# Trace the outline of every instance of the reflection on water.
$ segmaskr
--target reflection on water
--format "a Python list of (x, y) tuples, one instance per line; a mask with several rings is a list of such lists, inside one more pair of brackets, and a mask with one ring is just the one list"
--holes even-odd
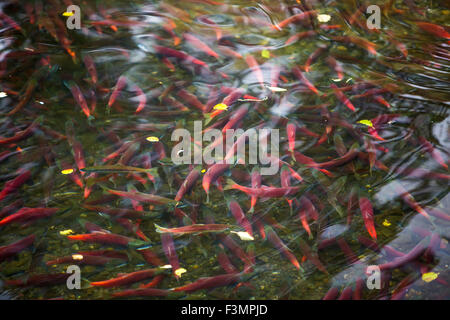
[[(365, 1), (356, 6), (354, 1), (155, 1), (120, 1), (96, 2), (35, 0), (3, 2), (0, 17), (0, 202), (0, 253), (1, 299), (102, 299), (143, 296), (171, 299), (333, 299), (449, 299), (449, 170), (449, 52), (448, 3), (425, 1)], [(239, 163), (227, 167), (176, 165), (172, 162), (172, 132), (179, 127), (193, 131), (193, 121), (202, 121), (204, 130), (269, 127), (280, 130), (280, 170), (276, 175), (258, 176), (258, 166)], [(81, 30), (68, 30), (63, 13), (70, 4), (80, 5)], [(66, 285), (68, 265), (81, 267), (81, 290), (69, 290)], [(380, 5), (381, 29), (368, 29), (366, 7), (373, 4)], [(367, 288), (367, 266), (381, 266), (380, 288)], [(270, 192), (262, 194), (265, 186), (295, 191), (279, 197)], [(254, 189), (244, 193), (232, 183)], [(134, 271), (138, 274), (103, 282)], [(207, 198), (205, 180), (211, 183)]]

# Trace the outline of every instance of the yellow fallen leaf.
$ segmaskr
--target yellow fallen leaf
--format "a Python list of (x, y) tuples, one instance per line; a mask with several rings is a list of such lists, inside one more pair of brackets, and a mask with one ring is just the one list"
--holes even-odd
[(249, 233), (245, 232), (236, 232), (232, 231), (232, 233), (234, 233), (239, 236), (242, 241), (253, 241), (254, 239)]
[(202, 169), (201, 172), (201, 173), (205, 173), (206, 171), (206, 169)]
[(212, 108), (215, 110), (227, 110), (228, 108), (228, 106), (227, 105), (223, 103), (220, 103), (216, 105)]
[(72, 259), (75, 260), (83, 260), (83, 255), (79, 254), (74, 254), (73, 256), (72, 254)]
[(264, 58), (268, 59), (270, 58), (270, 54), (269, 50), (265, 49), (261, 51), (261, 56)]
[(183, 268), (178, 268), (180, 269), (175, 270), (175, 272), (174, 272), (176, 276), (181, 277), (182, 274), (186, 272), (187, 272), (187, 270)]
[(422, 280), (426, 282), (430, 282), (434, 280), (438, 277), (439, 273), (431, 272), (427, 273), (424, 273), (422, 276)]
[(317, 17), (317, 18), (319, 22), (323, 22), (323, 23), (327, 22), (331, 20), (331, 16), (327, 14), (319, 14)]
[(383, 225), (387, 227), (390, 226), (391, 226), (391, 224), (386, 218), (383, 223)]
[(365, 125), (369, 127), (372, 127), (373, 129), (373, 123), (369, 120), (361, 120), (357, 122), (364, 125)]
[(150, 136), (146, 138), (147, 141), (152, 142), (158, 142), (159, 140), (159, 138), (155, 136)]
[(60, 231), (60, 235), (67, 235), (75, 233), (72, 231), (74, 230), (69, 229), (68, 230)]
[(267, 88), (273, 92), (284, 92), (288, 90), (284, 88), (276, 87), (266, 86)]
[(72, 174), (74, 171), (74, 169), (70, 168), (72, 169), (66, 169), (61, 171), (61, 173), (65, 175)]
[(62, 15), (66, 17), (69, 17), (74, 15), (74, 13), (72, 12), (64, 12)]

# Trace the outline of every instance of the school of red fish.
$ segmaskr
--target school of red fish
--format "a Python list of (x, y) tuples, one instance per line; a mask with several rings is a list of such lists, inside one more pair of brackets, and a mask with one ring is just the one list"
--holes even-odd
[[(200, 291), (231, 288), (229, 297), (246, 297), (271, 284), (271, 278), (289, 277), (275, 294), (265, 298), (294, 298), (303, 285), (312, 299), (403, 299), (418, 282), (427, 284), (448, 300), (450, 249), (448, 245), (450, 214), (442, 199), (448, 199), (448, 152), (429, 129), (439, 119), (448, 123), (448, 87), (413, 88), (408, 73), (420, 67), (447, 74), (450, 70), (450, 28), (426, 20), (426, 10), (411, 1), (387, 1), (381, 8), (382, 16), (407, 21), (409, 30), (427, 41), (417, 42), (424, 54), (420, 59), (395, 25), (369, 30), (365, 20), (366, 5), (355, 7), (352, 0), (338, 8), (335, 1), (262, 1), (256, 7), (245, 7), (222, 0), (188, 0), (181, 4), (172, 1), (136, 2), (140, 9), (114, 10), (105, 3), (88, 4), (77, 0), (38, 0), (9, 2), (0, 8), (0, 93), (0, 292), (30, 288), (64, 287), (70, 275), (64, 271), (69, 264), (82, 266), (82, 291), (109, 288), (104, 298), (155, 297), (175, 299)], [(211, 130), (265, 128), (280, 129), (280, 157), (270, 157), (280, 168), (276, 176), (261, 175), (261, 166), (221, 161), (208, 165), (175, 165), (171, 159), (171, 133), (178, 128), (190, 128), (195, 120), (203, 121), (203, 134)], [(63, 12), (73, 3), (81, 8), (81, 30), (68, 30)], [(381, 272), (381, 289), (369, 290), (367, 266), (377, 266)], [(12, 271), (7, 266), (21, 257), (29, 260)], [(391, 230), (402, 224), (398, 246)], [(421, 101), (425, 104), (420, 112), (407, 111)], [(235, 146), (226, 153), (225, 160), (235, 157)], [(68, 255), (57, 255), (49, 249), (57, 247)], [(198, 250), (194, 264), (185, 258)], [(100, 278), (106, 268), (116, 276)], [(306, 283), (313, 277), (321, 279), (306, 288)], [(202, 141), (192, 140), (192, 146), (201, 146)], [(129, 272), (113, 270), (124, 265)], [(430, 200), (424, 192), (435, 192)], [(68, 298), (64, 296), (47, 296), (43, 298)]]

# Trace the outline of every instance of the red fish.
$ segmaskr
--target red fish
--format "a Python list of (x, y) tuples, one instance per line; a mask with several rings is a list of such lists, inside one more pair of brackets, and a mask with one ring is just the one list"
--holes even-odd
[(296, 21), (300, 21), (310, 17), (316, 14), (316, 11), (314, 10), (310, 10), (312, 11), (307, 11), (297, 14), (296, 14), (285, 19), (279, 23), (275, 25), (272, 25), (272, 28), (275, 29), (281, 30), (284, 27)]
[(127, 83), (128, 80), (126, 76), (120, 76), (116, 84), (108, 102), (108, 108), (110, 108), (114, 103), (120, 93), (125, 87)]
[[(87, 199), (91, 193), (94, 186), (94, 184), (90, 184), (89, 182), (86, 182), (86, 187), (85, 185), (84, 193), (83, 195), (85, 199)], [(91, 173), (86, 179), (88, 181), (92, 179), (94, 179), (98, 177), (97, 173), (93, 172), (95, 173)]]
[[(226, 131), (230, 129), (234, 129), (243, 119), (247, 114), (248, 112), (248, 107), (247, 105), (243, 105), (237, 110), (233, 113), (229, 119), (229, 120), (222, 129), (222, 133), (226, 134)], [(222, 110), (216, 110), (219, 111), (224, 111)]]
[(225, 190), (234, 189), (242, 191), (251, 196), (256, 196), (262, 198), (280, 198), (296, 194), (300, 187), (273, 187), (263, 186), (259, 188), (251, 188), (239, 185), (230, 179), (229, 179)]
[(135, 112), (136, 113), (138, 113), (143, 110), (147, 103), (147, 98), (145, 94), (139, 86), (135, 85), (134, 86), (134, 90), (137, 94), (137, 98), (139, 102), (139, 104)]
[(243, 57), (240, 53), (235, 51), (227, 46), (218, 46), (219, 50), (226, 55), (231, 57), (234, 58), (243, 59)]
[(123, 218), (119, 218), (115, 220), (129, 231), (135, 234), (140, 238), (145, 241), (149, 241), (148, 237), (142, 232), (139, 227), (140, 225), (141, 220), (140, 219), (135, 223), (134, 223), (129, 219)]
[(15, 192), (27, 181), (31, 178), (31, 172), (28, 170), (24, 169), (24, 170), (19, 171), (20, 173), (17, 177), (5, 183), (3, 190), (0, 193), (0, 201), (10, 194)]
[(108, 189), (107, 191), (112, 194), (127, 198), (141, 202), (146, 203), (156, 204), (158, 205), (172, 203), (174, 202), (174, 200), (159, 196), (158, 195), (142, 193), (137, 191), (129, 191), (129, 192), (117, 190)]
[(375, 128), (369, 127), (368, 129), (368, 133), (374, 138), (381, 141), (384, 141), (385, 139), (379, 135), (377, 130)]
[(228, 201), (228, 206), (232, 214), (233, 215), (240, 226), (245, 229), (247, 233), (251, 236), (253, 236), (253, 232), (250, 221), (247, 219), (242, 209), (238, 203), (239, 202), (233, 201)]
[(65, 283), (70, 275), (71, 274), (65, 273), (55, 273), (53, 274), (37, 274), (29, 276), (23, 279), (13, 280), (8, 280), (4, 283), (8, 286), (29, 287), (27, 286), (42, 287), (57, 285)]
[(161, 234), (161, 239), (163, 250), (172, 268), (173, 273), (177, 279), (181, 276), (177, 274), (177, 270), (179, 270), (180, 266), (178, 258), (172, 236), (168, 233), (165, 233)]
[(94, 85), (97, 83), (98, 79), (97, 73), (94, 62), (91, 56), (89, 55), (85, 55), (83, 59), (84, 63), (85, 64), (90, 75), (93, 83)]
[(313, 253), (311, 249), (303, 240), (299, 239), (299, 244), (300, 248), (303, 253), (307, 258), (310, 261), (321, 271), (327, 274), (328, 274), (327, 270), (326, 269), (319, 259), (320, 258), (316, 255), (318, 254)]
[(197, 167), (192, 169), (180, 187), (174, 200), (178, 202), (179, 201), (183, 198), (185, 194), (189, 192), (195, 184), (199, 177), (200, 177), (201, 167)]
[(333, 56), (328, 56), (326, 60), (329, 66), (337, 73), (339, 81), (340, 79), (341, 81), (344, 77), (344, 72), (341, 63), (336, 60)]
[(141, 289), (148, 288), (152, 288), (156, 286), (165, 278), (165, 274), (159, 274), (153, 278), (153, 280), (146, 284), (143, 284), (138, 287)]
[(257, 228), (260, 235), (263, 240), (267, 239), (266, 238), (265, 230), (264, 229), (264, 225), (262, 221), (261, 220), (262, 218), (255, 213), (255, 214), (252, 215), (252, 221), (253, 225)]
[(219, 57), (219, 55), (214, 51), (206, 44), (202, 41), (196, 37), (188, 33), (184, 33), (183, 36), (187, 42), (191, 43), (193, 47), (197, 48), (209, 55), (213, 57), (218, 59)]
[(337, 297), (338, 299), (339, 293), (339, 289), (335, 287), (333, 287), (328, 291), (322, 299), (323, 300), (336, 300)]
[(363, 38), (350, 36), (333, 36), (335, 37), (330, 37), (334, 40), (340, 42), (348, 43), (352, 43), (356, 45), (365, 49), (372, 54), (375, 55), (377, 54), (376, 49), (376, 44), (369, 41)]
[(66, 129), (67, 139), (68, 142), (72, 148), (74, 159), (77, 166), (81, 173), (82, 176), (86, 173), (82, 170), (86, 167), (83, 149), (81, 143), (77, 140), (75, 138), (74, 130), (72, 122), (68, 122), (66, 125)]
[(2, 246), (0, 246), (0, 262), (20, 252), (33, 244), (35, 240), (35, 235), (31, 235), (8, 245)]
[(368, 238), (366, 238), (360, 235), (357, 236), (359, 242), (366, 247), (371, 249), (372, 250), (376, 252), (380, 252), (381, 249), (380, 248), (376, 242)]
[(397, 258), (392, 261), (379, 265), (380, 270), (388, 270), (400, 267), (418, 258), (424, 253), (427, 248), (427, 247), (422, 244), (423, 243), (418, 243), (412, 250), (406, 254), (404, 254)]
[(443, 27), (442, 26), (427, 22), (416, 22), (417, 25), (422, 29), (429, 33), (442, 38), (449, 39), (450, 39), (450, 33)]
[(174, 46), (178, 46), (180, 44), (181, 40), (175, 33), (173, 30), (176, 28), (176, 24), (175, 23), (172, 19), (166, 18), (167, 19), (167, 23), (164, 23), (162, 26), (172, 37), (174, 41)]
[(183, 99), (184, 101), (200, 110), (200, 111), (204, 112), (206, 109), (205, 105), (201, 102), (200, 102), (196, 96), (189, 92), (183, 89), (182, 89), (177, 92), (177, 95)]
[(312, 219), (316, 221), (319, 219), (319, 214), (316, 208), (312, 202), (311, 202), (307, 196), (302, 196), (299, 200), (301, 206), (305, 211), (307, 217)]
[(107, 214), (116, 218), (127, 218), (136, 219), (143, 218), (147, 216), (149, 216), (149, 212), (139, 211), (131, 209), (123, 208), (114, 208), (102, 206), (97, 206), (85, 204), (83, 204), (82, 207), (88, 210), (90, 210)]
[(376, 150), (374, 145), (371, 140), (366, 138), (365, 140), (364, 138), (364, 145), (367, 152), (369, 161), (370, 169), (371, 171), (376, 161)]
[(225, 224), (196, 224), (185, 226), (173, 228), (167, 228), (161, 227), (155, 224), (156, 228), (156, 232), (161, 233), (182, 234), (187, 234), (209, 232), (221, 232), (229, 229), (230, 227), (229, 225)]
[(18, 31), (20, 31), (22, 30), (20, 26), (10, 17), (6, 14), (2, 12), (0, 12), (0, 20), (3, 20), (9, 27), (13, 28)]
[(80, 254), (84, 256), (97, 256), (115, 259), (119, 259), (127, 261), (129, 259), (127, 253), (121, 252), (122, 251), (110, 250), (92, 250), (88, 251), (81, 251), (77, 253)]
[(289, 151), (293, 151), (295, 148), (296, 129), (296, 125), (293, 123), (291, 122), (287, 124), (286, 128), (287, 138), (288, 136)]
[(328, 170), (319, 168), (319, 164), (317, 163), (311, 158), (302, 154), (302, 153), (295, 151), (294, 152), (294, 157), (296, 161), (309, 167), (314, 168), (328, 175), (328, 176), (332, 176), (334, 175), (330, 172)]
[(66, 163), (62, 163), (61, 166), (63, 170), (63, 171), (68, 170), (74, 171), (72, 173), (68, 174), (69, 178), (77, 185), (82, 189), (84, 188), (84, 184), (81, 178), (81, 175), (73, 169), (73, 166)]
[[(259, 188), (261, 187), (262, 179), (259, 169), (255, 167), (252, 171), (251, 176), (252, 189), (253, 188)], [(249, 212), (253, 212), (258, 198), (258, 196), (252, 196), (251, 199), (251, 206)]]
[(360, 197), (359, 200), (359, 204), (362, 216), (367, 230), (373, 239), (376, 240), (377, 236), (374, 224), (373, 211), (372, 205), (369, 199), (365, 197)]
[(173, 49), (161, 46), (155, 45), (154, 47), (157, 53), (165, 56), (172, 57), (179, 59), (187, 63), (192, 63), (200, 66), (204, 68), (209, 71), (209, 67), (205, 62), (195, 58), (182, 51), (180, 51)]
[(327, 48), (326, 46), (321, 46), (315, 50), (308, 58), (304, 65), (303, 66), (303, 70), (306, 72), (310, 72), (310, 67), (312, 63), (314, 63), (321, 54), (324, 53)]
[(77, 84), (73, 83), (75, 82), (70, 82), (69, 85), (70, 90), (75, 100), (80, 107), (88, 119), (91, 115), (91, 112), (87, 104), (86, 100)]
[(34, 221), (34, 220), (43, 218), (48, 217), (56, 213), (60, 209), (56, 208), (32, 208), (24, 207), (15, 213), (6, 217), (0, 221), (0, 227), (11, 223), (22, 222)]
[(398, 183), (396, 183), (394, 187), (396, 192), (397, 192), (401, 195), (400, 196), (405, 202), (407, 204), (413, 209), (428, 219), (430, 219), (429, 214), (417, 203), (412, 195), (402, 186)]
[(348, 286), (350, 287), (346, 287), (341, 293), (341, 294), (337, 300), (351, 300), (352, 298), (353, 291), (352, 287)]
[(248, 54), (245, 58), (245, 60), (250, 68), (255, 73), (256, 77), (262, 88), (264, 88), (264, 76), (261, 70), (259, 65), (254, 57), (250, 54)]
[(430, 153), (434, 160), (447, 170), (448, 170), (448, 166), (445, 162), (445, 161), (441, 155), (431, 143), (423, 137), (419, 137), (419, 140), (422, 145), (427, 152)]
[(286, 40), (285, 45), (289, 45), (298, 41), (305, 38), (314, 36), (318, 33), (317, 32), (313, 30), (308, 30), (310, 31), (305, 31), (297, 33), (293, 35)]
[(222, 103), (223, 103), (228, 106), (230, 106), (236, 102), (245, 92), (245, 89), (239, 88), (233, 88), (223, 100)]
[(223, 245), (220, 245), (221, 249), (217, 256), (218, 261), (221, 266), (228, 274), (237, 273), (238, 271), (234, 265), (233, 265), (228, 256), (225, 252), (222, 246)]
[(312, 236), (312, 232), (311, 234), (310, 226), (309, 226), (307, 218), (306, 213), (303, 207), (300, 207), (299, 212), (299, 217), (303, 227), (306, 231), (311, 239)]
[(229, 169), (230, 166), (231, 165), (223, 162), (219, 162), (211, 166), (208, 170), (204, 175), (203, 178), (202, 185), (207, 195), (209, 195), (209, 193), (210, 185), (216, 181), (223, 173)]
[(90, 285), (98, 287), (104, 287), (108, 288), (121, 286), (126, 285), (137, 282), (152, 277), (159, 272), (162, 272), (158, 269), (147, 269), (125, 274), (121, 274), (115, 278), (103, 281), (91, 282)]
[(347, 242), (342, 238), (338, 238), (337, 241), (338, 244), (341, 249), (346, 257), (349, 264), (361, 263), (361, 262), (351, 249)]
[(282, 241), (271, 227), (267, 226), (265, 228), (265, 232), (267, 236), (267, 238), (277, 250), (283, 254), (299, 271), (300, 269), (300, 265), (298, 261), (294, 255), (291, 251)]
[[(222, 31), (219, 25), (218, 25), (213, 21), (206, 16), (202, 16), (198, 18), (198, 19), (205, 24), (213, 28), (216, 34), (216, 39), (219, 40), (222, 38)], [(211, 1), (207, 0), (209, 1), (197, 1), (199, 2), (212, 3), (215, 1)], [(216, 4), (218, 4), (217, 2)]]
[(31, 3), (27, 3), (24, 5), (31, 24), (34, 24), (36, 18), (34, 14), (34, 5)]
[(23, 204), (23, 200), (17, 200), (7, 206), (4, 206), (0, 211), (0, 218), (2, 218), (18, 210)]
[(71, 235), (67, 236), (69, 240), (77, 240), (85, 242), (98, 243), (110, 245), (114, 245), (127, 246), (136, 243), (138, 244), (143, 243), (142, 241), (116, 234), (104, 232), (95, 232), (87, 234)]
[(300, 70), (298, 67), (294, 67), (292, 70), (295, 76), (301, 81), (313, 92), (318, 95), (319, 95), (319, 91), (318, 90), (304, 75)]
[(141, 250), (139, 250), (139, 254), (140, 252), (148, 264), (156, 266), (161, 266), (164, 264), (162, 260), (158, 257), (159, 256), (150, 249), (148, 247), (147, 249)]
[(385, 106), (387, 108), (391, 108), (390, 104), (381, 96), (377, 95), (373, 96), (374, 100)]
[(223, 286), (227, 286), (240, 281), (242, 277), (242, 273), (232, 273), (227, 274), (209, 277), (199, 278), (195, 282), (179, 287), (171, 289), (176, 292), (179, 291), (191, 292), (204, 289), (209, 289)]
[(12, 137), (0, 139), (0, 145), (8, 145), (22, 140), (30, 136), (34, 131), (34, 130), (38, 124), (38, 119), (37, 119), (28, 127), (24, 130), (17, 133)]
[(230, 235), (225, 235), (219, 234), (218, 237), (225, 247), (226, 247), (238, 258), (245, 264), (244, 268), (245, 272), (250, 271), (253, 264), (250, 259), (242, 248), (232, 239)]
[(354, 106), (351, 102), (345, 95), (345, 94), (340, 91), (338, 87), (334, 84), (332, 84), (330, 85), (339, 101), (345, 105), (347, 107), (354, 112), (356, 111), (355, 107)]

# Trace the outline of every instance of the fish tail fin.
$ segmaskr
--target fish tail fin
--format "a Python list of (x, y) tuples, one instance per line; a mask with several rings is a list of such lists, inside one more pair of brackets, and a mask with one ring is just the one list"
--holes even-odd
[(164, 229), (166, 229), (162, 227), (155, 223), (154, 224), (154, 225), (156, 229), (155, 231), (158, 233), (164, 233)]
[(224, 190), (228, 190), (235, 189), (235, 187), (236, 183), (231, 179), (229, 177), (226, 181), (226, 183), (224, 187)]

